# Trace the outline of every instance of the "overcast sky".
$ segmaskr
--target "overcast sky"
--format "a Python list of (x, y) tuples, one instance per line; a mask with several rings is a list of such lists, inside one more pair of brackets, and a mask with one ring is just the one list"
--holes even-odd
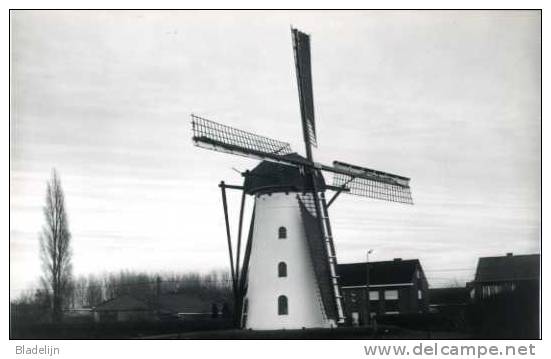
[[(432, 287), (471, 280), (479, 256), (540, 253), (540, 133), (541, 24), (539, 12), (490, 11), (240, 12), (54, 12), (11, 12), (11, 81), (10, 262), (12, 295), (36, 283), (40, 273), (38, 237), (42, 224), (46, 183), (54, 166), (62, 179), (73, 240), (73, 262), (75, 275), (128, 269), (150, 271), (205, 271), (227, 267), (227, 249), (218, 181), (239, 184), (243, 179), (231, 168), (252, 169), (257, 161), (193, 147), (189, 113), (289, 142), (298, 153), (304, 153), (290, 32), (291, 24), (311, 35), (314, 96), (319, 147), (314, 153), (316, 160), (326, 163), (339, 160), (411, 177), (414, 207), (344, 195), (330, 208), (338, 259), (341, 263), (364, 260), (366, 248), (373, 248), (372, 261), (419, 257)], [(230, 205), (238, 212), (238, 196), (232, 193)]]

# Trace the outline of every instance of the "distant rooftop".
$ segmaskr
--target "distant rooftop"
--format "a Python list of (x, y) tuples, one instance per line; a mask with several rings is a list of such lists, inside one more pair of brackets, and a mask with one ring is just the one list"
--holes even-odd
[(480, 257), (478, 263), (474, 282), (498, 282), (509, 281), (532, 280), (537, 280), (540, 276), (540, 254), (522, 255), (514, 255), (510, 253), (505, 256), (491, 257)]
[[(369, 281), (370, 285), (379, 285), (392, 284), (411, 283), (414, 277), (416, 269), (421, 267), (420, 263), (418, 259), (402, 260), (398, 258), (390, 261), (369, 262)], [(356, 263), (338, 264), (339, 284), (343, 286), (357, 286), (366, 284), (367, 271), (366, 262)]]

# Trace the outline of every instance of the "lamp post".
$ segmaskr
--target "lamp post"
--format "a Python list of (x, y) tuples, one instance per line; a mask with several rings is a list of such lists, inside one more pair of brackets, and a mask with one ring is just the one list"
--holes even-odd
[(369, 280), (369, 254), (373, 253), (373, 249), (368, 249), (366, 252), (366, 297), (365, 295), (366, 301), (366, 325), (370, 324), (371, 320), (370, 315), (370, 301)]

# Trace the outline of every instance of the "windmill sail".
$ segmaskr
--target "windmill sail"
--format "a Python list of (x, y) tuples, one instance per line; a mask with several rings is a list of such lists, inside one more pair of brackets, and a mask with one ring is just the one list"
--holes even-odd
[(197, 116), (192, 114), (193, 141), (197, 146), (217, 151), (249, 157), (261, 159), (272, 159), (277, 160), (282, 156), (292, 153), (290, 144), (259, 135), (220, 124)]
[(410, 186), (409, 185), (409, 178), (388, 173), (341, 162), (334, 161), (333, 166), (340, 172), (335, 172), (333, 179), (333, 186), (349, 189), (347, 193), (381, 200), (409, 204), (413, 204)]
[(300, 105), (304, 138), (308, 153), (310, 145), (317, 148), (317, 142), (315, 122), (312, 83), (310, 45), (310, 40), (308, 35), (296, 29), (292, 29), (294, 54), (296, 69)]

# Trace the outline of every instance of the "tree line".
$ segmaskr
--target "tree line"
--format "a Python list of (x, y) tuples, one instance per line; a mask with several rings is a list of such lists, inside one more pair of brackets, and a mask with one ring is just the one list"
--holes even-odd
[[(230, 300), (231, 294), (231, 279), (228, 271), (214, 270), (207, 273), (192, 272), (184, 273), (171, 273), (155, 274), (142, 272), (124, 271), (117, 273), (106, 273), (98, 275), (79, 276), (69, 281), (61, 297), (63, 305), (61, 310), (84, 308), (92, 308), (103, 302), (120, 296), (127, 295), (145, 299), (164, 294), (185, 293), (220, 299)], [(48, 289), (42, 286), (37, 288), (32, 288), (22, 292), (11, 304), (16, 305), (33, 305), (37, 307), (43, 307), (53, 305), (53, 295)]]

